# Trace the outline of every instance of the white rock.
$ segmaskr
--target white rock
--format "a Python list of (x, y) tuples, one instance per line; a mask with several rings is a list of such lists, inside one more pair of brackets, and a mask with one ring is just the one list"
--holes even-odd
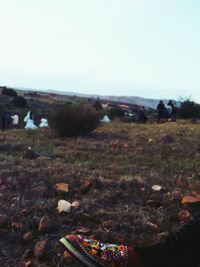
[(64, 212), (70, 213), (71, 211), (71, 205), (72, 207), (71, 203), (65, 200), (59, 200), (58, 203), (57, 209), (59, 213)]
[(75, 208), (79, 208), (80, 204), (79, 201), (73, 201), (71, 205), (71, 207)]
[(154, 191), (159, 191), (163, 188), (159, 185), (153, 185), (152, 188)]

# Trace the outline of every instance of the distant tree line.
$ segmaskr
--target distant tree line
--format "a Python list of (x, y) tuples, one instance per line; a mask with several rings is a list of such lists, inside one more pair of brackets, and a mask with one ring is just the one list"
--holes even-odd
[(178, 113), (179, 117), (183, 118), (184, 119), (193, 119), (193, 118), (195, 119), (200, 118), (200, 104), (196, 103), (193, 101), (189, 99), (184, 99), (186, 100), (182, 100), (179, 108), (178, 109)]
[(23, 108), (27, 106), (27, 104), (26, 99), (22, 96), (18, 96), (17, 92), (13, 89), (11, 88), (3, 87), (1, 94), (7, 96), (12, 97), (11, 103), (16, 107), (19, 108)]

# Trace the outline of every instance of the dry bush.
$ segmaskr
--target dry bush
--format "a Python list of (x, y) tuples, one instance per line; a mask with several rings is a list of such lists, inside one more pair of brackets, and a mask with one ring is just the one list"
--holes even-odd
[(53, 122), (53, 126), (56, 131), (60, 136), (67, 137), (71, 137), (81, 135), (85, 135), (91, 132), (98, 127), (99, 123), (99, 116), (97, 112), (92, 108), (88, 106), (81, 103), (81, 104), (68, 105), (61, 109), (54, 117)]

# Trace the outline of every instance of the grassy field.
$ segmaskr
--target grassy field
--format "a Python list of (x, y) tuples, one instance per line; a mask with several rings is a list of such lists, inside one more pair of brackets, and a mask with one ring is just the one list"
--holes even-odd
[[(2, 223), (0, 218), (0, 258), (1, 266), (22, 266), (29, 260), (33, 267), (45, 262), (42, 266), (81, 266), (77, 263), (65, 264), (62, 255), (63, 251), (58, 241), (64, 234), (84, 232), (103, 241), (140, 245), (147, 245), (157, 242), (186, 221), (180, 212), (187, 209), (192, 215), (199, 210), (198, 205), (182, 206), (181, 201), (182, 197), (195, 191), (200, 193), (200, 125), (182, 121), (183, 122), (144, 125), (119, 123), (115, 122), (108, 125), (103, 125), (87, 137), (60, 139), (50, 129), (33, 131), (25, 130), (8, 130), (0, 133), (0, 214), (8, 216), (6, 223)], [(71, 202), (78, 200), (81, 205), (69, 213), (59, 214), (57, 210), (57, 203), (61, 198)], [(39, 219), (46, 214), (52, 226), (48, 231), (38, 232)], [(45, 239), (46, 243), (45, 251), (42, 256), (38, 258), (34, 256), (35, 243)], [(69, 193), (63, 195), (54, 191), (54, 185), (60, 182), (68, 183), (70, 187)], [(24, 233), (30, 233), (32, 237), (29, 241), (23, 239)], [(163, 188), (159, 192), (152, 189), (152, 185), (159, 185)]]

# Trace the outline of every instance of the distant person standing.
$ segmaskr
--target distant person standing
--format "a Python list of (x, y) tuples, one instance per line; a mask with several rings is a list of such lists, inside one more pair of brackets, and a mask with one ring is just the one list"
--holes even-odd
[(158, 118), (157, 122), (160, 122), (161, 119), (165, 117), (165, 109), (166, 109), (164, 104), (162, 100), (160, 100), (159, 104), (157, 106), (158, 116)]
[(97, 110), (95, 111), (99, 111), (103, 110), (103, 108), (99, 98), (94, 102), (93, 107)]
[(176, 108), (172, 100), (169, 100), (168, 105), (167, 103), (168, 109), (169, 111), (170, 109), (170, 118), (173, 120), (175, 120), (176, 110)]
[(19, 115), (15, 114), (11, 116), (12, 118), (12, 122), (13, 128), (18, 128), (19, 122)]
[(5, 111), (2, 115), (1, 120), (1, 130), (4, 130), (9, 128), (12, 123), (12, 118), (10, 113), (6, 112)]
[(140, 107), (138, 115), (139, 122), (144, 123), (146, 123), (148, 119), (148, 118), (145, 114), (145, 108), (144, 107)]
[(4, 111), (1, 117), (1, 130), (3, 131), (6, 127), (6, 114)]

